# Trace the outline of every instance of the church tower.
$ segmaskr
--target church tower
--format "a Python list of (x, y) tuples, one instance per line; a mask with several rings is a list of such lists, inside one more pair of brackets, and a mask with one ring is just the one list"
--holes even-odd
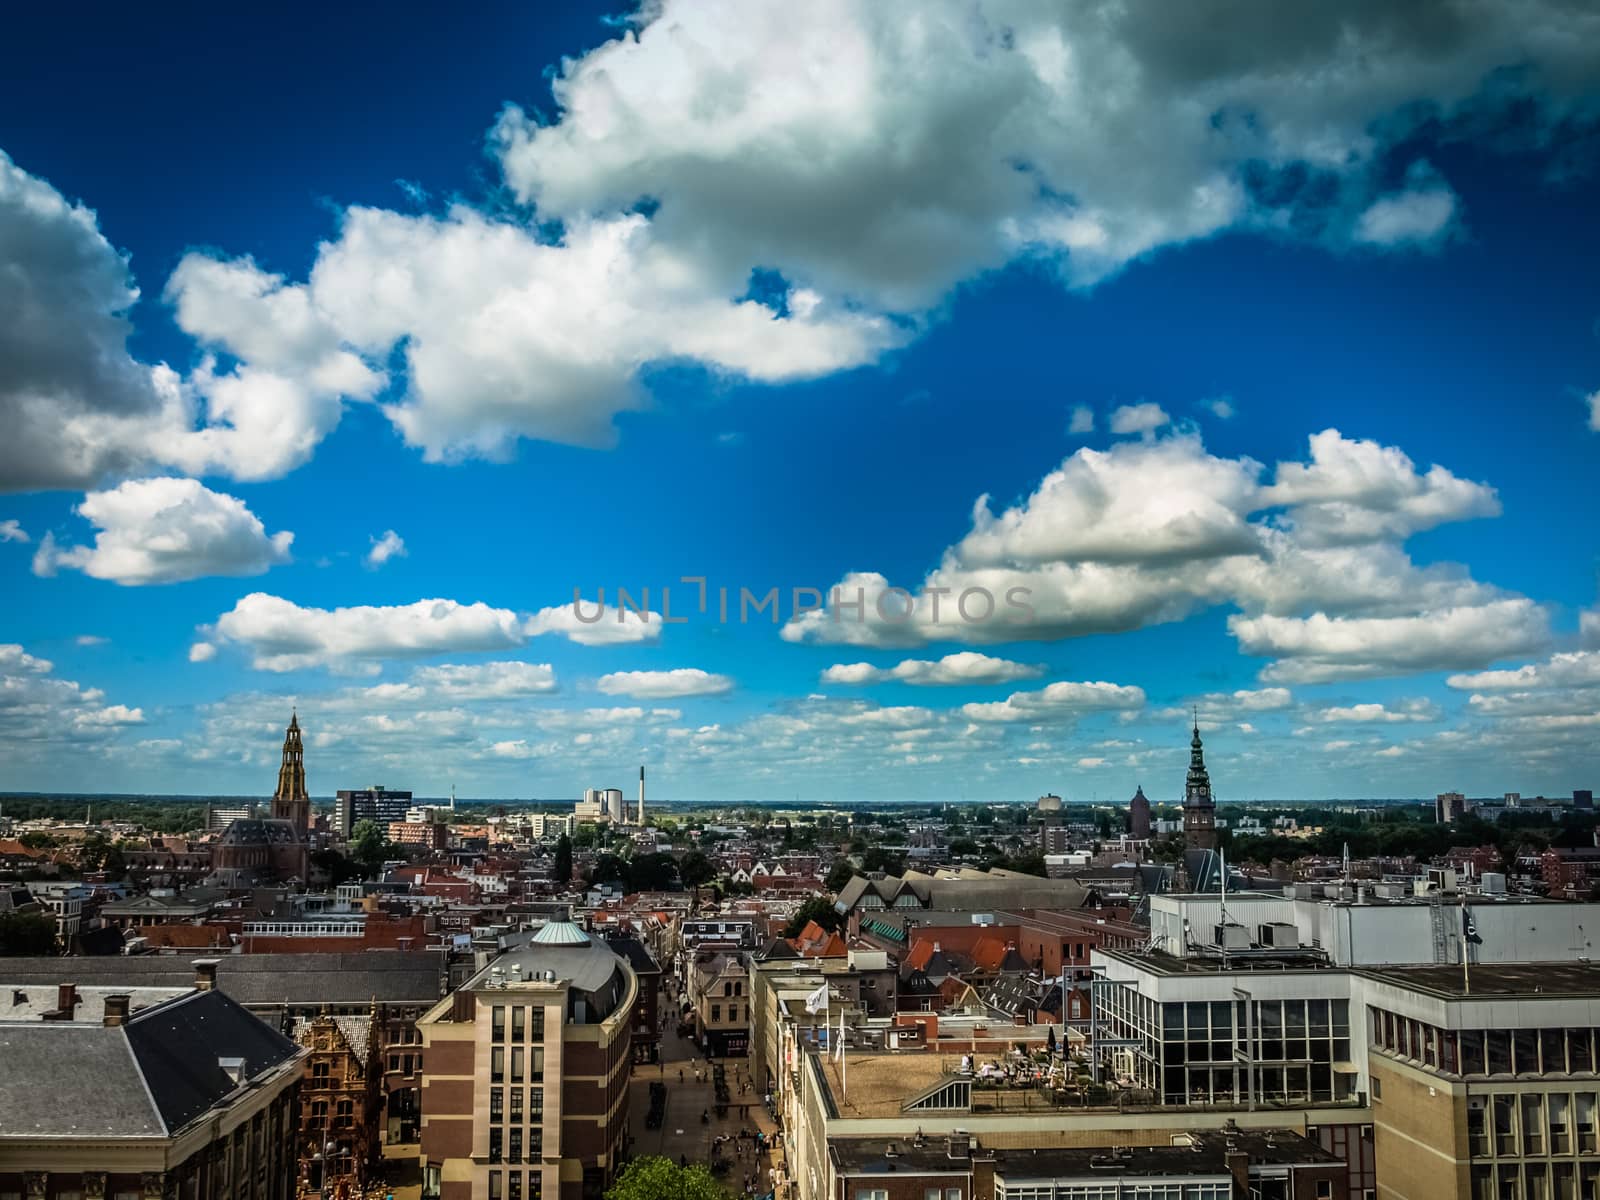
[(310, 824), (310, 801), (306, 786), (301, 732), (296, 713), (292, 713), (291, 720), (286, 732), (277, 787), (272, 800), (271, 815), (273, 819), (290, 821), (304, 841)]
[(1191, 760), (1187, 775), (1184, 802), (1184, 831), (1186, 848), (1213, 850), (1217, 847), (1215, 820), (1215, 805), (1208, 773), (1203, 756), (1203, 745), (1198, 730), (1197, 710), (1196, 712), (1191, 743)]

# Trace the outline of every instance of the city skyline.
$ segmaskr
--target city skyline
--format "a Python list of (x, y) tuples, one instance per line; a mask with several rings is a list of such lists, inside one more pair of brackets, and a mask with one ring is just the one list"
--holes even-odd
[[(207, 13), (174, 30), (112, 12), (97, 47), (60, 11), (19, 17), (36, 52), (0, 85), (0, 314), (0, 567), (0, 789), (168, 794), (266, 795), (297, 705), (312, 796), (382, 778), (422, 795), (568, 796), (648, 770), (659, 802), (894, 800), (1178, 799), (1195, 708), (1217, 800), (1568, 794), (1600, 778), (1600, 610), (1592, 497), (1600, 456), (1599, 164), (1600, 30), (1581, 6), (1536, 2), (1514, 23), (1493, 6), (1434, 6), (1435, 23), (1359, 10), (1294, 28), (1239, 28), (1233, 49), (1133, 7), (1101, 22), (1005, 4), (886, 9), (673, 3), (633, 12), (417, 11), (380, 29), (356, 12), (321, 13), (325, 37), (255, 36), (238, 14)], [(111, 43), (131, 61), (173, 63), (130, 86), (105, 61)], [(860, 611), (805, 611), (838, 588)], [(652, 616), (615, 621), (619, 589)]]

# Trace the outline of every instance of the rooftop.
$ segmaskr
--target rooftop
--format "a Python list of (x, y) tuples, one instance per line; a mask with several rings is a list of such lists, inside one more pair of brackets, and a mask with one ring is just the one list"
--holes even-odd
[(1442, 965), (1364, 968), (1359, 973), (1380, 981), (1448, 998), (1519, 997), (1537, 996), (1551, 998), (1575, 996), (1592, 997), (1600, 994), (1600, 965), (1582, 962), (1531, 962), (1523, 963), (1474, 965), (1470, 967), (1470, 992), (1465, 988), (1460, 965)]

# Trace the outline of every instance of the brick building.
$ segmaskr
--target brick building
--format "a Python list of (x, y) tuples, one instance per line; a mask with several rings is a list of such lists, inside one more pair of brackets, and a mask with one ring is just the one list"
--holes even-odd
[(381, 1101), (380, 1031), (375, 1005), (366, 1017), (322, 1015), (297, 1023), (294, 1039), (306, 1050), (298, 1137), (300, 1191), (343, 1200), (361, 1196), (380, 1159), (378, 1117)]

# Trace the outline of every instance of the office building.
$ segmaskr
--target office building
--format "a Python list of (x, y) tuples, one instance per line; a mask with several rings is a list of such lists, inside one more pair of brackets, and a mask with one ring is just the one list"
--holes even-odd
[(407, 821), (407, 811), (412, 807), (413, 792), (391, 790), (378, 783), (366, 788), (355, 790), (339, 790), (336, 795), (334, 824), (336, 834), (348, 838), (356, 822), (366, 819), (372, 820), (385, 827), (391, 823)]
[(571, 923), (553, 920), (527, 940), (503, 940), (504, 951), (420, 1019), (424, 1076), (421, 1134), (424, 1196), (448, 1200), (596, 1200), (612, 1181), (626, 1139), (632, 1032), (639, 984), (629, 961)]
[[(1465, 794), (1458, 792), (1447, 792), (1436, 795), (1436, 821), (1441, 824), (1453, 823), (1457, 821), (1465, 814), (1467, 808)], [(1517, 803), (1520, 807), (1520, 795)]]

